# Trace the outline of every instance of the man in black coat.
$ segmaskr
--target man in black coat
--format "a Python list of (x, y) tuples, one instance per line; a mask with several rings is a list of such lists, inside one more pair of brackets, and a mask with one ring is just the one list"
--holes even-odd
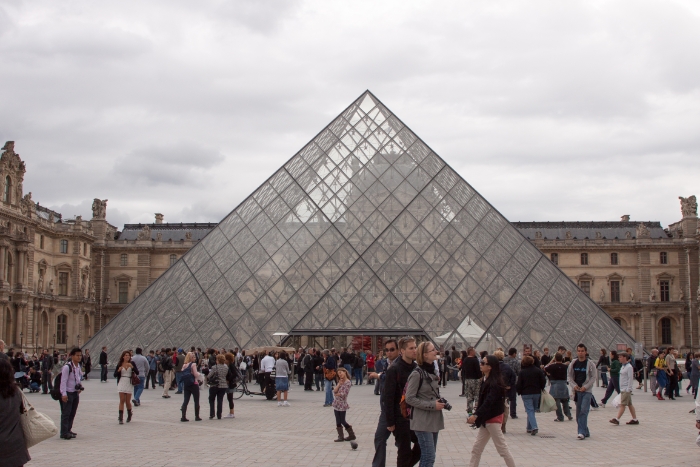
[(107, 375), (108, 371), (107, 368), (108, 364), (107, 347), (103, 347), (99, 357), (99, 363), (101, 367), (101, 382), (107, 382)]
[(398, 449), (397, 458), (397, 467), (413, 467), (420, 459), (420, 448), (416, 435), (410, 428), (410, 420), (402, 416), (400, 405), (401, 398), (409, 376), (416, 366), (415, 361), (417, 350), (415, 339), (408, 337), (400, 339), (399, 344), (401, 355), (387, 370), (383, 394), (386, 413), (387, 430), (394, 433)]
[(47, 349), (44, 349), (42, 355), (41, 363), (42, 385), (42, 393), (46, 394), (53, 389), (52, 374), (52, 370), (54, 366), (53, 356), (49, 353)]
[(302, 365), (304, 370), (305, 376), (305, 380), (304, 391), (312, 391), (313, 378), (314, 368), (314, 364), (315, 348), (312, 348), (302, 361)]
[(499, 365), (501, 374), (506, 387), (506, 392), (504, 416), (501, 428), (503, 433), (506, 433), (506, 425), (508, 418), (509, 410), (508, 408), (510, 397), (516, 397), (516, 386), (517, 376), (509, 364), (504, 361), (505, 353), (499, 350), (494, 352), (494, 356), (496, 356), (499, 361)]
[(314, 375), (314, 382), (315, 380), (316, 391), (320, 391), (325, 390), (325, 379), (323, 376), (323, 367), (324, 359), (321, 351), (316, 351), (313, 359)]

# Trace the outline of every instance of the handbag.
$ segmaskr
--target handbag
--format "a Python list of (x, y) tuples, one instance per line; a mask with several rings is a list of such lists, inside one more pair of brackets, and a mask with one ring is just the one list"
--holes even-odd
[(56, 435), (59, 431), (54, 422), (47, 416), (37, 411), (28, 401), (23, 393), (21, 393), (24, 410), (21, 415), (21, 424), (25, 439), (26, 447), (28, 449), (39, 443)]
[(324, 376), (326, 380), (331, 381), (335, 380), (336, 376), (336, 370), (334, 369), (323, 368)]
[(139, 376), (135, 373), (134, 373), (132, 369), (132, 373), (130, 379), (132, 385), (136, 386), (141, 384), (140, 381)]
[(547, 413), (550, 412), (556, 408), (556, 402), (554, 398), (544, 390), (541, 393), (540, 411), (543, 413)]

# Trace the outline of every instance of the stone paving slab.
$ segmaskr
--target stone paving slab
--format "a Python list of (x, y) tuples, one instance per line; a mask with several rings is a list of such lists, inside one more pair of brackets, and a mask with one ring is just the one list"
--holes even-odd
[[(69, 441), (55, 437), (32, 448), (29, 466), (72, 467), (79, 465), (91, 466), (188, 467), (219, 466), (369, 466), (374, 454), (373, 439), (379, 412), (378, 396), (372, 394), (373, 386), (352, 386), (349, 398), (351, 408), (346, 417), (358, 436), (359, 448), (354, 452), (348, 443), (333, 443), (336, 436), (333, 408), (323, 408), (324, 392), (304, 392), (302, 387), (294, 384), (289, 394), (290, 407), (281, 407), (261, 396), (244, 397), (236, 402), (236, 419), (208, 420), (207, 390), (202, 391), (202, 422), (195, 422), (191, 401), (187, 424), (179, 421), (182, 396), (171, 393), (172, 399), (161, 399), (161, 390), (146, 390), (142, 396), (142, 405), (134, 409), (133, 422), (122, 425), (117, 424), (118, 400), (115, 380), (106, 384), (93, 380), (86, 381), (74, 427), (79, 438)], [(525, 432), (525, 413), (518, 399), (518, 420), (509, 420), (506, 439), (519, 467), (573, 466), (659, 467), (666, 466), (700, 466), (700, 449), (695, 444), (694, 415), (687, 412), (695, 406), (690, 395), (674, 401), (657, 401), (648, 393), (636, 391), (633, 399), (641, 424), (637, 426), (614, 426), (607, 421), (616, 414), (612, 406), (590, 412), (589, 421), (592, 437), (584, 441), (576, 440), (576, 421), (555, 423), (553, 413), (537, 415), (541, 435), (553, 435), (553, 438), (532, 437)], [(476, 432), (465, 423), (465, 399), (459, 397), (460, 383), (450, 382), (442, 394), (454, 405), (453, 411), (445, 413), (445, 430), (440, 431), (436, 466), (467, 466)], [(47, 395), (26, 394), (31, 404), (60, 423), (60, 406)], [(483, 454), (481, 465), (487, 467), (506, 466), (490, 443)], [(396, 450), (390, 437), (386, 466), (396, 466)], [(594, 393), (599, 401), (604, 394), (599, 387)], [(227, 400), (223, 402), (227, 414)]]

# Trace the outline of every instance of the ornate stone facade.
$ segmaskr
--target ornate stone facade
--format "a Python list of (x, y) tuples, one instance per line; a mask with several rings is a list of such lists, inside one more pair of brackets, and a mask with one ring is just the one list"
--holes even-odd
[[(126, 224), (121, 232), (107, 221), (107, 200), (94, 199), (92, 220), (64, 220), (61, 214), (42, 207), (22, 190), (25, 164), (14, 151), (14, 142), (7, 142), (0, 157), (0, 178), (2, 198), (0, 205), (0, 337), (11, 347), (23, 347), (27, 352), (42, 347), (63, 350), (85, 342), (210, 231), (216, 223), (163, 223), (163, 214), (157, 213), (153, 224)], [(514, 226), (594, 299), (633, 337), (647, 346), (669, 344), (685, 349), (700, 347), (700, 317), (698, 313), (699, 269), (697, 204), (694, 196), (680, 199), (683, 218), (664, 230), (658, 222), (633, 222), (625, 214), (620, 222), (513, 222)]]

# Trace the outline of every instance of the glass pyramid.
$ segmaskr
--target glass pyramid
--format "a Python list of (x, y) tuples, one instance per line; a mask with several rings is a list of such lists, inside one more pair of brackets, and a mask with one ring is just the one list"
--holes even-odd
[(442, 345), (473, 346), (486, 349), (520, 347), (527, 342), (537, 348), (563, 345), (570, 349), (582, 341), (591, 349), (610, 348), (618, 343), (633, 344), (632, 338), (375, 97), (367, 90), (185, 255), (94, 336), (85, 346), (97, 349), (106, 344), (113, 358), (122, 349), (202, 346), (249, 348), (278, 342), (273, 333), (312, 334), (421, 334)]

